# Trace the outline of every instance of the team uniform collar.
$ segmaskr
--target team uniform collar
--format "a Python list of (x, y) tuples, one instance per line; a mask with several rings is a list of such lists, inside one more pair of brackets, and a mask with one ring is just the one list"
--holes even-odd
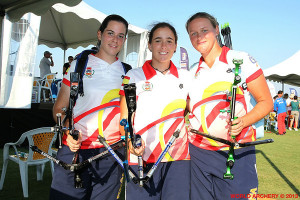
[(112, 63), (110, 64), (106, 61), (96, 56), (96, 54), (92, 53), (90, 55), (94, 56), (95, 59), (97, 59), (101, 60), (102, 63), (106, 63), (104, 64), (108, 66), (113, 66), (117, 63), (121, 63), (121, 62), (118, 57), (114, 57), (117, 59)]
[[(224, 63), (227, 64), (228, 64), (227, 58), (227, 54), (230, 49), (228, 47), (224, 46), (223, 45), (221, 55), (219, 57), (219, 61)], [(199, 61), (198, 70), (197, 68), (196, 74), (198, 73), (201, 68), (202, 68), (204, 67), (201, 67), (201, 65), (204, 61), (204, 59), (202, 55)]]
[[(146, 79), (148, 80), (155, 76), (157, 74), (156, 70), (152, 68), (151, 64), (152, 60), (147, 60), (144, 64), (142, 68), (144, 72)], [(170, 66), (171, 64), (169, 72), (173, 75), (178, 78), (179, 77), (178, 75), (178, 71), (176, 67), (173, 63), (174, 62), (170, 61)]]
[(220, 54), (219, 61), (226, 63), (224, 64), (228, 64), (227, 58), (227, 54), (230, 49), (228, 47), (224, 46), (222, 48), (221, 56)]

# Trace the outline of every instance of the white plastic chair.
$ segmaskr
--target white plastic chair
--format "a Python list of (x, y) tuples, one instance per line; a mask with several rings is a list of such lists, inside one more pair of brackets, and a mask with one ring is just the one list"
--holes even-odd
[(34, 96), (32, 98), (32, 103), (40, 103), (41, 89), (41, 85), (42, 79), (36, 79), (35, 81), (34, 79), (33, 86), (33, 94)]
[(52, 93), (51, 87), (51, 83), (55, 80), (57, 73), (49, 73), (51, 74), (46, 74), (43, 78), (43, 80), (41, 84), (41, 92), (43, 96), (43, 101), (46, 102), (46, 91), (49, 91), (49, 100), (50, 98), (53, 103), (54, 101), (54, 99)]
[[(18, 141), (15, 143), (5, 143), (3, 150), (3, 166), (0, 183), (0, 190), (2, 190), (4, 182), (7, 169), (8, 161), (10, 160), (20, 165), (19, 167), (21, 178), (23, 193), (24, 197), (28, 197), (28, 166), (33, 166), (34, 164), (37, 168), (37, 180), (39, 181), (43, 179), (43, 174), (46, 163), (50, 161), (49, 159), (36, 152), (34, 152), (29, 148), (28, 154), (19, 153), (17, 146), (22, 144), (27, 137), (30, 146), (31, 145), (36, 146), (43, 151), (51, 155), (52, 155), (52, 145), (56, 138), (56, 134), (53, 132), (53, 128), (49, 127), (43, 127), (28, 131), (22, 134)], [(14, 151), (13, 155), (9, 154), (10, 147), (13, 147)]]
[[(57, 156), (58, 149), (56, 147), (52, 147), (52, 156), (55, 157)], [(54, 162), (52, 161), (50, 162), (51, 170), (52, 175), (53, 175), (54, 169)]]
[(46, 102), (46, 91), (48, 91), (49, 97), (52, 101), (53, 103), (54, 99), (52, 95), (51, 84), (55, 79), (57, 74), (58, 73), (49, 73), (51, 74), (47, 74), (41, 79), (34, 80), (33, 85), (33, 91), (38, 91), (37, 94), (37, 103), (40, 103), (41, 97), (43, 97), (43, 102)]
[(51, 84), (53, 80), (55, 80), (57, 73), (51, 73), (47, 74), (41, 79), (45, 81), (43, 82), (42, 82), (41, 86), (45, 86), (46, 80)]
[(51, 87), (51, 85), (52, 81), (50, 80), (45, 80), (44, 83), (44, 85), (40, 87), (40, 92), (41, 92), (43, 96), (41, 97), (43, 97), (43, 101), (46, 102), (46, 91), (49, 91), (49, 100), (51, 99), (52, 102), (53, 100), (52, 92)]

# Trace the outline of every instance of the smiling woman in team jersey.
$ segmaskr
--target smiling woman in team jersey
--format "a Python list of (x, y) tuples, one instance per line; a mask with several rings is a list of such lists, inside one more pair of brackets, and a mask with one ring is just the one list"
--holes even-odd
[[(67, 163), (71, 163), (74, 153), (79, 149), (79, 157), (81, 162), (106, 150), (105, 147), (99, 142), (97, 137), (101, 135), (111, 144), (120, 140), (121, 136), (118, 125), (120, 116), (119, 99), (119, 90), (125, 71), (121, 62), (117, 59), (117, 55), (120, 51), (126, 39), (128, 28), (128, 24), (126, 20), (120, 16), (116, 15), (108, 15), (102, 23), (97, 33), (97, 37), (101, 44), (97, 53), (88, 55), (88, 61), (83, 78), (83, 84), (84, 96), (79, 95), (73, 110), (74, 116), (74, 128), (80, 132), (80, 136), (78, 140), (74, 140), (72, 136), (66, 133), (63, 138), (63, 148), (58, 150), (57, 158)], [(55, 166), (50, 195), (50, 199), (56, 200), (60, 199), (65, 200), (70, 199), (95, 199), (116, 200), (119, 189), (123, 170), (118, 166), (117, 161), (112, 158), (107, 158), (96, 161), (82, 170), (80, 175), (83, 183), (83, 188), (74, 188), (74, 173), (66, 170), (59, 166)], [(70, 87), (70, 73), (75, 71), (76, 59), (72, 64), (69, 70), (63, 79), (63, 83), (56, 102), (53, 109), (53, 115), (56, 120), (56, 113), (63, 113), (62, 109), (69, 107)], [(116, 152), (120, 155), (124, 150), (120, 149)], [(68, 128), (68, 123), (64, 125)]]
[[(192, 75), (192, 86), (189, 90), (189, 99), (190, 123), (192, 128), (227, 140), (231, 140), (230, 131), (232, 136), (236, 136), (237, 142), (250, 142), (256, 140), (256, 127), (252, 125), (260, 120), (270, 112), (273, 108), (272, 99), (263, 73), (257, 62), (250, 56), (247, 53), (231, 50), (227, 46), (220, 47), (217, 38), (219, 31), (218, 23), (214, 17), (207, 13), (203, 12), (199, 12), (190, 17), (185, 25), (191, 42), (193, 46), (201, 55), (198, 68), (196, 68)], [(203, 199), (207, 200), (220, 199), (230, 199), (230, 194), (253, 194), (257, 193), (258, 183), (256, 171), (255, 148), (251, 147), (236, 149), (234, 155), (236, 159), (234, 167), (232, 168), (233, 180), (223, 178), (226, 167), (228, 145), (225, 145), (204, 137), (190, 133), (189, 137), (190, 143), (191, 167), (191, 199)], [(243, 63), (240, 68), (241, 85), (238, 85), (235, 106), (235, 116), (239, 118), (232, 121), (232, 126), (227, 112), (222, 112), (222, 110), (230, 110), (231, 89), (235, 75), (235, 66), (232, 59), (242, 59)], [(250, 100), (252, 95), (257, 103), (253, 109), (251, 109)]]
[[(127, 199), (134, 200), (145, 199), (152, 199), (177, 200), (189, 199), (190, 169), (190, 165), (187, 138), (187, 132), (185, 127), (184, 112), (186, 105), (187, 92), (188, 84), (186, 83), (187, 71), (177, 69), (171, 60), (177, 46), (177, 35), (174, 27), (167, 23), (162, 22), (155, 25), (150, 31), (149, 36), (148, 48), (152, 53), (152, 60), (148, 60), (141, 68), (133, 69), (127, 73), (123, 83), (135, 83), (137, 100), (134, 118), (134, 130), (136, 134), (141, 135), (143, 142), (142, 147), (134, 149), (130, 143), (130, 149), (132, 154), (130, 157), (130, 168), (137, 173), (137, 164), (136, 155), (141, 155), (145, 164), (144, 173), (145, 175), (158, 159), (159, 155), (164, 149), (170, 138), (176, 130), (180, 131), (179, 137), (175, 141), (155, 171), (151, 179), (142, 188), (130, 181), (127, 185)], [(126, 102), (123, 89), (121, 89), (121, 119), (127, 118), (127, 111)]]

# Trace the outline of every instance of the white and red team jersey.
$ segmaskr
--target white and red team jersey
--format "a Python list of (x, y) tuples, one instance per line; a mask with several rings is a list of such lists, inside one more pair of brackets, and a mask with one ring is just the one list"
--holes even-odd
[[(157, 161), (160, 154), (165, 148), (168, 141), (176, 130), (181, 130), (179, 137), (175, 141), (161, 162), (166, 162), (189, 159), (189, 152), (188, 145), (187, 130), (185, 126), (184, 111), (186, 107), (186, 100), (188, 92), (188, 84), (186, 80), (190, 77), (186, 70), (178, 70), (175, 65), (171, 62), (170, 70), (165, 75), (153, 69), (150, 64), (151, 60), (145, 62), (142, 68), (133, 69), (128, 72), (123, 80), (123, 84), (136, 83), (137, 106), (134, 119), (134, 130), (136, 134), (140, 135), (145, 143), (145, 151), (142, 159), (147, 163), (153, 163)], [(130, 164), (137, 164), (136, 156), (132, 155), (130, 157)], [(121, 89), (120, 94), (124, 95), (123, 89)]]
[[(120, 103), (119, 96), (120, 86), (122, 83), (122, 78), (125, 74), (122, 63), (118, 60), (114, 63), (110, 64), (91, 54), (88, 57), (88, 61), (83, 79), (83, 88), (84, 96), (79, 95), (73, 110), (74, 116), (74, 128), (82, 133), (82, 140), (81, 149), (99, 148), (104, 147), (97, 139), (98, 135), (104, 136), (109, 144), (116, 142), (120, 139), (121, 135), (119, 131), (120, 109)], [(76, 59), (72, 64), (68, 72), (63, 79), (63, 83), (70, 87), (70, 73), (75, 71)], [(64, 144), (66, 144), (65, 138), (64, 136)]]
[[(228, 131), (229, 127), (226, 121), (230, 117), (228, 112), (222, 112), (219, 110), (230, 110), (230, 97), (231, 89), (234, 79), (234, 68), (233, 59), (243, 59), (243, 63), (240, 67), (240, 75), (242, 79), (237, 90), (235, 116), (239, 117), (243, 116), (250, 111), (253, 107), (250, 103), (250, 92), (245, 88), (246, 84), (258, 78), (263, 73), (257, 62), (250, 56), (247, 53), (231, 50), (225, 46), (223, 46), (221, 55), (215, 61), (211, 69), (209, 68), (201, 56), (198, 68), (192, 73), (193, 77), (192, 86), (189, 92), (191, 113), (190, 117), (190, 122), (191, 128), (207, 133), (217, 137), (229, 140), (230, 138)], [(197, 135), (193, 133), (189, 133), (189, 141), (196, 146), (208, 150), (226, 150), (228, 146), (210, 139)], [(235, 138), (239, 142), (248, 142), (256, 140), (256, 132), (254, 126), (250, 126), (243, 129), (241, 133)]]

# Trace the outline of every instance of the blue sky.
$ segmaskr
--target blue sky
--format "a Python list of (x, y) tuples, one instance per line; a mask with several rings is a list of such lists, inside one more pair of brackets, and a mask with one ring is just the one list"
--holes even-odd
[[(300, 17), (300, 0), (294, 0), (285, 1), (279, 0), (225, 0), (215, 0), (205, 1), (201, 0), (169, 1), (154, 0), (150, 1), (130, 0), (125, 1), (115, 0), (110, 3), (107, 1), (83, 0), (89, 5), (106, 14), (116, 13), (122, 16), (132, 24), (147, 29), (149, 25), (156, 21), (169, 21), (176, 29), (179, 36), (178, 46), (187, 48), (191, 63), (199, 61), (199, 54), (192, 47), (185, 29), (185, 21), (193, 14), (200, 11), (205, 11), (215, 16), (221, 25), (229, 21), (232, 32), (233, 49), (245, 51), (252, 55), (260, 64), (263, 69), (270, 67), (290, 57), (300, 49), (300, 25), (299, 21)], [(179, 52), (178, 50), (173, 59), (177, 58), (179, 61)]]
[[(300, 42), (298, 37), (300, 36), (300, 0), (294, 0), (285, 1), (279, 0), (225, 0), (217, 0), (205, 1), (201, 0), (171, 1), (152, 0), (150, 1), (132, 0), (122, 1), (120, 0), (108, 1), (84, 0), (86, 3), (105, 14), (118, 14), (124, 17), (130, 23), (141, 28), (150, 29), (150, 25), (159, 21), (166, 21), (172, 24), (176, 28), (179, 37), (178, 42), (178, 48), (172, 59), (175, 64), (179, 66), (179, 47), (183, 47), (187, 49), (189, 56), (190, 64), (197, 62), (201, 55), (191, 46), (185, 27), (185, 21), (193, 14), (200, 11), (205, 11), (215, 16), (220, 24), (229, 23), (232, 32), (231, 34), (233, 49), (247, 52), (255, 58), (263, 69), (268, 68), (283, 61), (291, 56), (299, 50)], [(55, 65), (62, 66), (63, 63), (62, 58), (54, 56)], [(42, 56), (37, 54), (37, 65)], [(66, 55), (73, 54), (74, 50), (69, 50)], [(38, 49), (47, 49), (42, 46)], [(80, 48), (74, 51), (79, 52)]]

